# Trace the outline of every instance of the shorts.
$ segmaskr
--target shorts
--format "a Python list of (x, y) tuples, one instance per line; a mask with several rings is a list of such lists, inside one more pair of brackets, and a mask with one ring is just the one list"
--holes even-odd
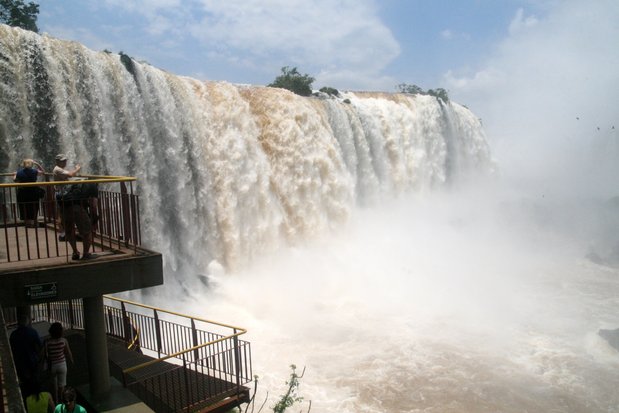
[(57, 364), (52, 364), (51, 369), (51, 373), (52, 377), (56, 382), (56, 387), (62, 387), (66, 386), (67, 371), (67, 367), (66, 360), (62, 362)]
[(78, 231), (81, 236), (84, 237), (90, 234), (92, 230), (91, 220), (86, 211), (80, 204), (69, 204), (63, 206), (63, 212), (62, 216), (63, 222), (65, 229), (72, 228), (73, 225), (77, 226)]

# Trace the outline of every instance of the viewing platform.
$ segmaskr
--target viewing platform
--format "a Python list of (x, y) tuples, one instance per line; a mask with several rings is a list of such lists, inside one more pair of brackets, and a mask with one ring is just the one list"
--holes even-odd
[[(31, 184), (0, 184), (0, 278), (4, 287), (0, 293), (0, 302), (4, 306), (15, 306), (31, 304), (42, 298), (60, 300), (126, 291), (163, 284), (162, 258), (160, 253), (141, 248), (141, 233), (138, 196), (132, 192), (135, 179), (130, 177), (88, 176), (77, 180), (61, 182), (39, 182)], [(91, 249), (93, 260), (73, 260), (69, 242), (61, 237), (61, 207), (55, 194), (67, 188), (85, 183), (96, 184), (99, 188), (97, 197), (82, 201), (93, 209), (89, 213), (92, 220)], [(44, 194), (39, 202), (17, 203), (17, 190), (29, 187), (43, 188)], [(36, 212), (36, 227), (26, 226), (22, 217), (27, 209)], [(82, 242), (77, 241), (77, 249), (82, 252)]]
[[(113, 297), (109, 294), (163, 285), (162, 255), (141, 246), (140, 201), (133, 188), (136, 178), (113, 176), (83, 176), (67, 182), (50, 181), (46, 175), (46, 181), (26, 184), (0, 183), (0, 358), (0, 377), (3, 412), (24, 412), (8, 340), (20, 313), (29, 315), (43, 339), (51, 322), (61, 322), (76, 356), (75, 366), (69, 366), (69, 384), (76, 387), (89, 412), (224, 412), (249, 400), (249, 389), (243, 385), (252, 381), (250, 344), (238, 338), (247, 331), (241, 328), (176, 313)], [(63, 225), (75, 223), (83, 229), (86, 218), (91, 229), (86, 240), (76, 240), (77, 255), (71, 247), (72, 233), (68, 227), (65, 236), (60, 235)], [(39, 201), (23, 202), (23, 193), (18, 203), (18, 191), (28, 187), (41, 187)], [(80, 198), (80, 187), (97, 189)], [(73, 198), (57, 196), (70, 192), (79, 196)], [(83, 260), (85, 247), (92, 255)], [(12, 174), (2, 174), (7, 182)]]

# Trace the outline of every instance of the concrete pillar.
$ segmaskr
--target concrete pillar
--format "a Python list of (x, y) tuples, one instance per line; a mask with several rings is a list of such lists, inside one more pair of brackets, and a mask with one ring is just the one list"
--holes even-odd
[(86, 345), (88, 361), (90, 388), (91, 395), (95, 397), (109, 392), (110, 388), (110, 375), (109, 370), (107, 344), (104, 319), (103, 296), (99, 295), (94, 297), (87, 297), (83, 298), (84, 310), (84, 318), (86, 338)]

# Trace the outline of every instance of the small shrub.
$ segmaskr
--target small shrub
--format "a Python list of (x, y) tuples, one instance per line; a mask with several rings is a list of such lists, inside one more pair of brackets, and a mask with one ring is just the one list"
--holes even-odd
[(331, 96), (339, 96), (339, 92), (337, 89), (330, 87), (322, 87), (320, 90), (319, 88), (320, 92), (321, 92), (325, 93)]
[(282, 74), (276, 77), (273, 83), (267, 85), (270, 87), (283, 88), (292, 91), (292, 92), (301, 96), (310, 96), (312, 93), (312, 84), (315, 79), (309, 75), (299, 73), (296, 67), (292, 68), (286, 66), (281, 68)]

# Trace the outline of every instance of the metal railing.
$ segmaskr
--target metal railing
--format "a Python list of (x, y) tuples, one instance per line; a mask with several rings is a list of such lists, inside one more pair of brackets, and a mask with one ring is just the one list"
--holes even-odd
[[(246, 333), (245, 329), (217, 322), (185, 315), (105, 295), (107, 303), (104, 307), (105, 315), (106, 333), (125, 342), (127, 348), (145, 354), (151, 353), (153, 358), (138, 365), (128, 366), (118, 366), (123, 384), (152, 409), (157, 412), (168, 412), (193, 411), (229, 396), (238, 396), (247, 390), (242, 386), (252, 381), (251, 347), (249, 342), (240, 340), (239, 336)], [(84, 329), (83, 305), (80, 299), (40, 304), (31, 306), (32, 317), (37, 320), (58, 321), (72, 329)], [(15, 316), (9, 312), (9, 319)]]
[[(26, 261), (64, 256), (68, 258), (72, 255), (69, 246), (59, 238), (59, 231), (62, 225), (60, 217), (63, 205), (70, 205), (56, 200), (56, 194), (68, 185), (95, 184), (99, 186), (98, 195), (79, 202), (89, 213), (92, 229), (92, 252), (125, 248), (134, 251), (141, 243), (141, 234), (138, 196), (133, 191), (133, 177), (106, 176), (88, 175), (72, 181), (50, 181), (31, 183), (0, 183), (0, 262)], [(30, 187), (41, 188), (43, 197), (37, 201), (19, 202), (17, 194), (20, 189)], [(23, 218), (34, 216), (34, 227), (27, 225)], [(75, 208), (68, 208), (64, 214), (75, 214)], [(13, 174), (1, 174), (5, 179)], [(44, 178), (50, 179), (47, 173)]]
[[(193, 411), (203, 404), (210, 403), (226, 396), (242, 393), (242, 386), (252, 380), (251, 355), (250, 343), (239, 339), (239, 336), (246, 333), (245, 329), (209, 320), (187, 316), (182, 314), (111, 297), (105, 298), (116, 302), (116, 319), (121, 318), (128, 321), (123, 323), (125, 342), (135, 342), (139, 336), (139, 349), (149, 350), (158, 355), (157, 359), (123, 369), (122, 374), (124, 384), (155, 411)], [(135, 307), (140, 311), (130, 312), (126, 307)], [(165, 362), (172, 363), (161, 369)]]

